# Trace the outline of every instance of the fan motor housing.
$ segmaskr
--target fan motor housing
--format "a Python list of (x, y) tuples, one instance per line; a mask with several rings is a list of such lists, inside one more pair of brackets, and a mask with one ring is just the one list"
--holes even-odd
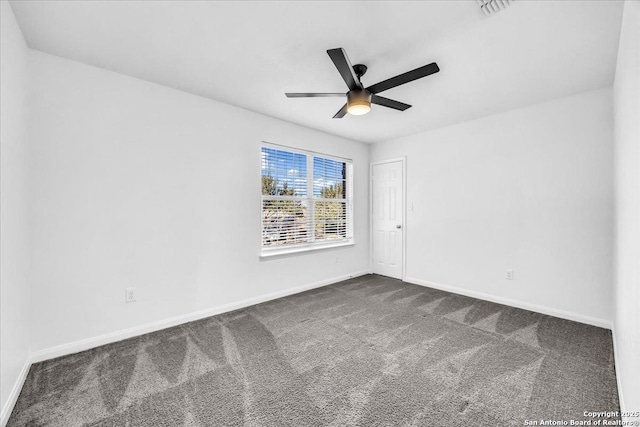
[(372, 95), (370, 92), (365, 89), (361, 90), (352, 90), (347, 93), (347, 101), (349, 105), (356, 103), (371, 103), (371, 99)]

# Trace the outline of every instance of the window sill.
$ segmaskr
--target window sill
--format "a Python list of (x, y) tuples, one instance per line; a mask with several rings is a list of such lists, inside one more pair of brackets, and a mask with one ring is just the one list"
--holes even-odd
[(328, 244), (312, 246), (301, 247), (281, 249), (276, 249), (263, 251), (260, 255), (260, 259), (270, 259), (276, 257), (291, 255), (302, 254), (321, 250), (332, 249), (351, 246), (355, 245), (355, 241), (347, 241), (349, 242), (344, 242), (332, 244)]

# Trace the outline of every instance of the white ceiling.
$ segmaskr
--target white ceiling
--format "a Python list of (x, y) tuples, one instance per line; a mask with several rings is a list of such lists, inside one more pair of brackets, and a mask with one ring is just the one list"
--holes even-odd
[[(12, 6), (27, 41), (32, 48), (231, 104), (330, 133), (366, 142), (375, 142), (459, 122), (613, 84), (623, 3), (611, 0), (563, 1), (519, 0), (494, 16), (483, 16), (476, 1), (268, 2), (144, 1), (44, 1), (12, 1)], [(346, 86), (326, 53), (326, 49), (344, 47), (353, 63), (364, 63), (370, 68), (362, 80), (366, 86), (434, 61), (439, 65), (441, 72), (385, 92), (381, 95), (414, 105), (404, 113), (376, 106), (369, 115), (331, 119), (344, 102), (341, 98), (286, 99), (283, 92), (346, 92)]]

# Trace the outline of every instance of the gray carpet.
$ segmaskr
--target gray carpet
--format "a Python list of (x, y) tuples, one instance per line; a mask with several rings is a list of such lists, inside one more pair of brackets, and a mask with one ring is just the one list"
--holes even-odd
[(584, 420), (583, 411), (619, 411), (610, 331), (535, 313), (406, 283), (374, 275), (369, 275), (206, 319), (33, 365), (8, 425), (13, 426), (457, 426), (523, 426), (525, 420)]

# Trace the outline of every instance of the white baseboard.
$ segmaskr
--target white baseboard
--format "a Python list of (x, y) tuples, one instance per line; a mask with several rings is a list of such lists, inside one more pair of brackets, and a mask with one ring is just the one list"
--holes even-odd
[(19, 396), (25, 381), (28, 373), (31, 366), (31, 361), (28, 356), (23, 366), (14, 385), (4, 406), (0, 414), (0, 426), (4, 427), (7, 423), (10, 416)]
[(186, 323), (227, 312), (298, 293), (330, 284), (370, 273), (366, 270), (324, 280), (305, 285), (276, 292), (194, 312), (122, 330), (65, 344), (36, 351), (31, 354), (31, 364), (54, 358), (83, 351), (103, 345)]
[(442, 284), (438, 283), (410, 277), (406, 277), (404, 281), (414, 284), (433, 288), (462, 295), (510, 306), (540, 313), (569, 320), (608, 329), (612, 329), (612, 321), (584, 315), (553, 308), (538, 305), (484, 293)]
[[(615, 370), (619, 400), (620, 408), (621, 412), (626, 412), (623, 395), (623, 391), (621, 381), (621, 375), (619, 362), (617, 348), (617, 343), (615, 323), (614, 321), (612, 324), (612, 335), (614, 358)], [(632, 421), (633, 419), (626, 417), (622, 417), (623, 421)]]

